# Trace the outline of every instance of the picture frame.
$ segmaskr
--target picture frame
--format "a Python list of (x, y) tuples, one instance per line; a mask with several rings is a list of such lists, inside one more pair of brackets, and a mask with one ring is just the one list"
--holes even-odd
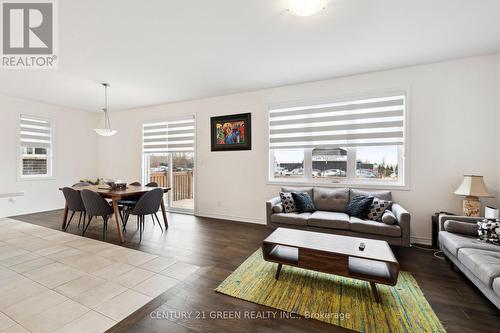
[(240, 114), (237, 114), (222, 116), (211, 117), (210, 121), (211, 131), (211, 151), (228, 151), (251, 150), (251, 113), (244, 113)]

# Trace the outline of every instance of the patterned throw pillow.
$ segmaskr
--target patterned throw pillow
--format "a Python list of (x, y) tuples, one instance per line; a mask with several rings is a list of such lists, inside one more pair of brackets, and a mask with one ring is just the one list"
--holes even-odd
[(285, 213), (290, 213), (295, 212), (297, 211), (294, 200), (292, 196), (292, 193), (288, 192), (280, 192), (280, 196), (283, 208)]
[(479, 239), (488, 243), (491, 243), (496, 245), (500, 245), (500, 224), (499, 220), (491, 220), (486, 219), (477, 222)]
[(306, 212), (312, 212), (316, 211), (316, 209), (313, 202), (311, 198), (307, 192), (291, 192), (297, 211), (301, 213)]
[(369, 196), (359, 195), (360, 196), (353, 197), (349, 203), (346, 212), (351, 216), (357, 217), (361, 219), (365, 219), (370, 208), (370, 206), (374, 198)]
[(374, 221), (380, 221), (385, 211), (391, 206), (392, 202), (393, 201), (388, 201), (379, 199), (375, 197), (373, 200), (368, 213), (368, 218)]

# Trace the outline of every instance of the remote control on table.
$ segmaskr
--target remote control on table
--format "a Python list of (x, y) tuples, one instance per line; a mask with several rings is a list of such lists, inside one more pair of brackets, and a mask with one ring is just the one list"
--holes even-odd
[(365, 243), (361, 242), (363, 243), (360, 243), (359, 248), (360, 251), (363, 251), (365, 248)]

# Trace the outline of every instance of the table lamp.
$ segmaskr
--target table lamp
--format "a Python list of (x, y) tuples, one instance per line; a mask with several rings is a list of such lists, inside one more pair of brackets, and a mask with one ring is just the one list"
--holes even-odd
[(487, 190), (483, 180), (483, 176), (469, 175), (464, 175), (464, 179), (460, 185), (454, 193), (458, 195), (462, 195), (466, 197), (463, 200), (463, 214), (466, 216), (479, 217), (481, 205), (478, 197), (493, 197)]

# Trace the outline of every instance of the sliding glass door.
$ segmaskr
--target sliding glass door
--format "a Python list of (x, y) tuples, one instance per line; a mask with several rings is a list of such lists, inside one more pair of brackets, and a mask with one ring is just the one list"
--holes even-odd
[(194, 186), (195, 182), (194, 123), (194, 118), (187, 119), (175, 120), (164, 122), (151, 123), (143, 125), (143, 183), (155, 182), (160, 186), (172, 188), (166, 195), (166, 202), (170, 211), (193, 213), (195, 206)]
[(172, 189), (171, 202), (171, 207), (177, 209), (185, 210), (185, 209), (193, 211), (194, 207), (194, 153), (190, 152), (182, 152), (180, 153), (172, 153), (171, 156), (172, 167), (171, 178)]

